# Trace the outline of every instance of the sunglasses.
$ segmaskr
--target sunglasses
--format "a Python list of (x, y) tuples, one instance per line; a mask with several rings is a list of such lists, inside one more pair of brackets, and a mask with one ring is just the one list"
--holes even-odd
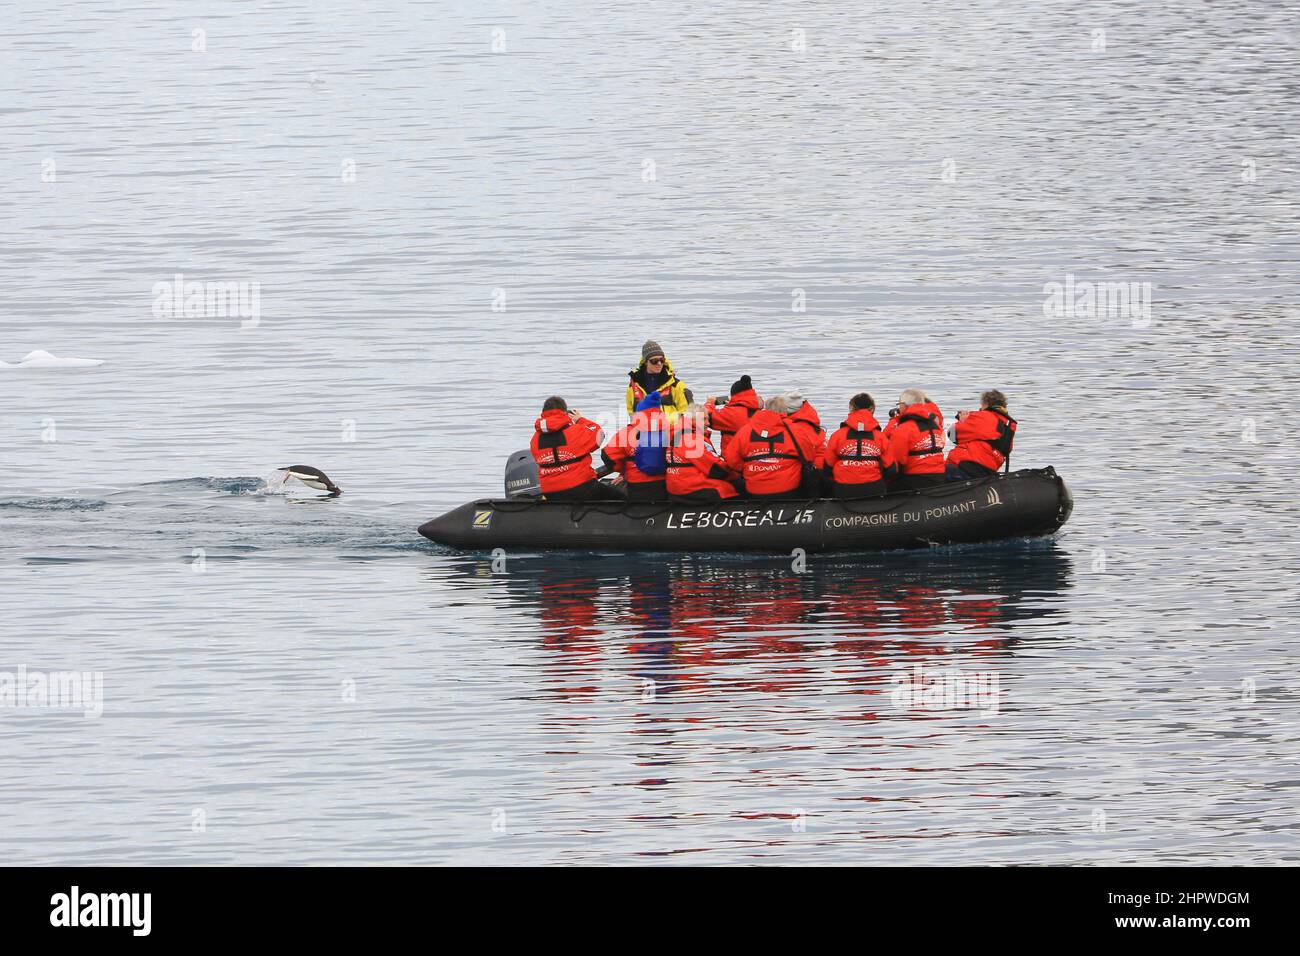
[(665, 360), (661, 357), (659, 358), (651, 358), (647, 360), (647, 365), (660, 365), (664, 364)]

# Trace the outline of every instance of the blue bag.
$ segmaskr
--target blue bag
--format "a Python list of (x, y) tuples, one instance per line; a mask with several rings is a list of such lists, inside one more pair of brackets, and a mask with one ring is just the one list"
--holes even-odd
[[(638, 470), (649, 476), (661, 476), (667, 473), (667, 432), (659, 427), (663, 422), (656, 419), (654, 428), (639, 430), (634, 455), (634, 462)], [(637, 412), (660, 408), (662, 403), (659, 393), (655, 392), (648, 395), (636, 405)]]

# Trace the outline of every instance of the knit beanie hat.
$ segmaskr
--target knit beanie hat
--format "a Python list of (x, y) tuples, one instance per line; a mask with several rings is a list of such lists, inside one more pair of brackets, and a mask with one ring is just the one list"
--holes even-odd
[(656, 356), (664, 357), (664, 352), (657, 342), (653, 340), (648, 340), (642, 345), (641, 358), (643, 363), (649, 359)]
[(751, 390), (753, 387), (750, 375), (744, 375), (731, 386), (730, 395), (734, 396), (744, 391)]

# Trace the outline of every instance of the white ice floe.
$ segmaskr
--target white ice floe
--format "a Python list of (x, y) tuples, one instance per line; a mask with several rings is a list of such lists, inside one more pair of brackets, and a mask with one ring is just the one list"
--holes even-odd
[(103, 360), (63, 357), (59, 357), (43, 350), (36, 350), (27, 354), (17, 364), (11, 364), (0, 360), (0, 368), (71, 368), (92, 367), (104, 364)]

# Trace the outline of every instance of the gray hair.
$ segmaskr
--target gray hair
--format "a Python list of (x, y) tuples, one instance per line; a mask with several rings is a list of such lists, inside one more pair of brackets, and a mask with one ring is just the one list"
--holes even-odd
[(928, 399), (925, 392), (919, 388), (912, 387), (905, 389), (900, 393), (899, 400), (901, 405), (908, 406), (925, 403)]
[(785, 396), (779, 395), (768, 400), (765, 404), (765, 409), (782, 414), (788, 414), (789, 410), (789, 405)]

